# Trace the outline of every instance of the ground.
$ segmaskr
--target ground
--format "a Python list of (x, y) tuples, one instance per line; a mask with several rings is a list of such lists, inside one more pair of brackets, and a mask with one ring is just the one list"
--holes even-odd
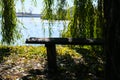
[[(68, 72), (66, 68), (67, 64), (68, 66), (70, 65), (69, 60), (67, 63), (64, 58), (63, 62), (62, 60), (60, 60), (64, 63), (62, 64), (61, 62), (61, 66), (65, 66), (64, 68), (60, 69), (60, 71), (53, 73), (52, 74), (54, 75), (49, 75), (48, 71), (47, 70), (47, 59), (45, 58), (31, 59), (27, 59), (24, 57), (15, 56), (15, 55), (13, 56), (12, 54), (11, 58), (9, 55), (9, 59), (4, 62), (3, 61), (0, 65), (0, 73), (1, 79), (10, 80), (56, 80), (57, 77), (58, 80), (62, 80), (61, 79), (66, 77), (67, 80), (70, 80), (68, 79), (72, 77), (70, 77), (72, 74), (73, 78), (72, 78), (73, 80), (75, 76), (74, 76), (75, 74), (74, 73), (70, 73), (69, 69), (68, 68)], [(55, 75), (58, 74), (59, 74), (59, 76)], [(64, 75), (68, 74), (67, 75), (67, 76)], [(60, 76), (61, 74), (61, 78)], [(79, 61), (78, 62), (79, 64)]]
[[(0, 80), (103, 80), (101, 74), (100, 69), (98, 73), (97, 66), (101, 69), (99, 66), (99, 64), (94, 64), (93, 60), (92, 62), (92, 66), (89, 60), (89, 64), (87, 61), (86, 63), (84, 57), (79, 54), (75, 51), (66, 47), (60, 47), (60, 45), (57, 49), (57, 59), (58, 71), (54, 72), (48, 72), (47, 64), (46, 49), (42, 47), (23, 46), (22, 47), (20, 46), (18, 47), (7, 47), (1, 48), (0, 46)], [(95, 61), (96, 63), (96, 60)]]

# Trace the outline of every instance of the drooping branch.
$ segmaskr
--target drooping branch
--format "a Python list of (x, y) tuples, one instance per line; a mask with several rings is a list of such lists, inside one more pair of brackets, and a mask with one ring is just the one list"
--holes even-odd
[(93, 31), (94, 33), (93, 29), (95, 21), (94, 18), (95, 14), (94, 16), (94, 8), (92, 4), (92, 0), (74, 0), (74, 14), (72, 22), (71, 23), (73, 24), (70, 24), (70, 28), (71, 36), (74, 37), (85, 37), (83, 38), (88, 37), (92, 37), (93, 39)]
[(54, 4), (54, 0), (44, 0), (44, 9), (42, 14), (45, 14), (43, 16), (47, 18), (48, 20), (52, 20), (53, 18), (52, 14), (53, 16), (53, 11), (52, 7)]
[(2, 29), (1, 35), (2, 33), (2, 43), (9, 44), (14, 43), (15, 39), (17, 39), (21, 36), (18, 35), (17, 27), (16, 24), (17, 26), (17, 21), (15, 7), (14, 0), (2, 0), (2, 25), (1, 29), (2, 27), (1, 31)]
[(62, 20), (66, 19), (66, 16), (67, 10), (64, 9), (66, 4), (66, 0), (58, 0), (57, 3), (57, 9), (56, 16), (57, 18), (55, 19)]

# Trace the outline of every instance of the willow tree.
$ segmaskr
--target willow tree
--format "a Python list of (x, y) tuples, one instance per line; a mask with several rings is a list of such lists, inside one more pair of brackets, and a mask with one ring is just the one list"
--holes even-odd
[(1, 10), (2, 12), (2, 4), (1, 6), (2, 2), (0, 0), (0, 17), (2, 15)]
[[(0, 8), (1, 12), (0, 10), (2, 16), (1, 27), (1, 28), (2, 42), (1, 40), (2, 44), (6, 44), (11, 45), (9, 44), (14, 44), (14, 43), (18, 38), (19, 40), (21, 36), (20, 33), (19, 29), (17, 25), (19, 21), (17, 20), (16, 11), (15, 4), (18, 0), (1, 0), (0, 3)], [(31, 0), (34, 4), (35, 6), (36, 4), (36, 0)], [(20, 0), (23, 4), (25, 0)]]
[(98, 4), (97, 13), (97, 17), (96, 21), (97, 19), (96, 26), (97, 26), (96, 29), (96, 34), (98, 38), (103, 38), (104, 34), (103, 35), (104, 23), (104, 17), (103, 4), (103, 0), (98, 0)]
[[(102, 26), (103, 18), (103, 8), (102, 4), (103, 6), (102, 0), (74, 0), (73, 13), (73, 18), (70, 19), (70, 22), (67, 28), (67, 30), (66, 28), (64, 32), (63, 30), (63, 37), (68, 37), (83, 38), (102, 38), (102, 32), (103, 24)], [(94, 2), (95, 4), (95, 5), (93, 4)]]
[(1, 13), (2, 11), (2, 23), (1, 28), (2, 32), (1, 30), (2, 38), (2, 43), (5, 44), (10, 44), (14, 43), (15, 39), (18, 39), (20, 37), (17, 29), (17, 20), (16, 16), (15, 5), (14, 0), (1, 0), (2, 9)]

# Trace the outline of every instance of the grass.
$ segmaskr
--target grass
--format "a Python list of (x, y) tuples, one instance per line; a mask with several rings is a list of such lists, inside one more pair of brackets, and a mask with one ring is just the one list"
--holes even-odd
[[(57, 46), (57, 58), (58, 72), (49, 74), (47, 70), (47, 61), (46, 48), (42, 46), (8, 46), (0, 46), (0, 79), (7, 80), (103, 80), (103, 62), (99, 60), (98, 59), (94, 54), (94, 52), (87, 49), (72, 49), (68, 47), (62, 46)], [(86, 53), (88, 57), (85, 57), (84, 53)], [(91, 55), (88, 54), (93, 54)], [(88, 61), (91, 60), (93, 61)]]

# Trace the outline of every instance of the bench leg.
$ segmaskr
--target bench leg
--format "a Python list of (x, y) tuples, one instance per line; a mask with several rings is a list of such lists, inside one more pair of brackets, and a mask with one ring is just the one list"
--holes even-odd
[(45, 45), (47, 49), (47, 53), (48, 67), (48, 71), (52, 72), (57, 71), (56, 57), (56, 48), (55, 44), (47, 44)]

